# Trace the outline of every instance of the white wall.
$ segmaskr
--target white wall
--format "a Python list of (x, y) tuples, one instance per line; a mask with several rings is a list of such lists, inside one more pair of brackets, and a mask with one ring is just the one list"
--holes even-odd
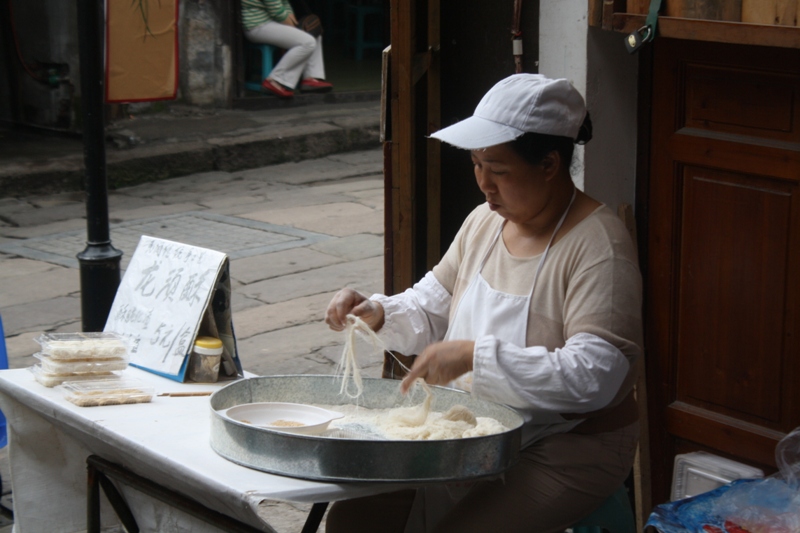
[(539, 72), (552, 78), (568, 78), (584, 96), (591, 114), (594, 130), (593, 140), (584, 147), (576, 150), (573, 176), (577, 186), (598, 200), (615, 209), (622, 203), (634, 205), (635, 193), (637, 77), (637, 57), (629, 55), (624, 47), (622, 34), (588, 27), (588, 0), (540, 0), (540, 39)]

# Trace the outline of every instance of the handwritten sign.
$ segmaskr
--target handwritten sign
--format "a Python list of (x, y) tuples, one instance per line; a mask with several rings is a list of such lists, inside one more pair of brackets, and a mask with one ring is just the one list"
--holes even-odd
[(130, 343), (131, 364), (180, 381), (184, 380), (187, 361), (222, 268), (227, 262), (226, 254), (217, 251), (147, 236), (142, 236), (115, 296), (104, 331), (112, 331), (127, 337)]

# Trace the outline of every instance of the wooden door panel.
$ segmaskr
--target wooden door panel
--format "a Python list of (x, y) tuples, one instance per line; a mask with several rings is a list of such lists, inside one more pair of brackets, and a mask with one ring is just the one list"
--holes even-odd
[(797, 151), (796, 143), (783, 143), (757, 138), (732, 137), (722, 133), (685, 128), (679, 131), (666, 142), (669, 155), (682, 162), (699, 166), (709, 166), (715, 168), (756, 175), (768, 172), (771, 177), (797, 181), (800, 174), (800, 151)]
[(686, 100), (684, 126), (759, 138), (767, 138), (793, 142), (800, 141), (800, 121), (798, 117), (799, 109), (794, 105), (798, 88), (798, 77), (781, 73), (755, 71), (751, 69), (721, 68), (709, 65), (691, 64), (686, 66), (686, 80), (685, 84)]
[(700, 450), (729, 457), (766, 470), (774, 466), (774, 447), (786, 433), (766, 429), (759, 425), (746, 423), (734, 417), (729, 417), (679, 402), (673, 402), (666, 411), (667, 430), (671, 436), (672, 454), (685, 453)]
[(647, 190), (648, 228), (645, 313), (654, 501), (667, 500), (674, 454), (702, 449), (761, 467), (774, 468), (774, 446), (782, 437), (800, 424), (800, 325), (797, 308), (800, 304), (800, 130), (800, 51), (657, 39), (655, 45), (652, 100), (650, 169)]
[(772, 427), (780, 423), (780, 402), (784, 391), (774, 383), (774, 378), (781, 375), (782, 362), (786, 356), (783, 339), (786, 277), (790, 243), (788, 225), (792, 201), (790, 186), (782, 182), (685, 166), (683, 174), (683, 197), (677, 335), (679, 350), (676, 400)]

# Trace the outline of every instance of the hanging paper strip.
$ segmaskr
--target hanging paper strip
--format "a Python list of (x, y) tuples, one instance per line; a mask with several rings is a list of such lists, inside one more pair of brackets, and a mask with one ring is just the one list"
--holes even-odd
[(107, 103), (135, 102), (174, 99), (177, 93), (178, 75), (178, 0), (106, 0), (106, 74), (105, 78), (106, 98)]

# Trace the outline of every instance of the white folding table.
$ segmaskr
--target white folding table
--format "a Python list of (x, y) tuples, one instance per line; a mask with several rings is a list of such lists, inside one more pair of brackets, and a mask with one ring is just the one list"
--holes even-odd
[[(94, 456), (109, 464), (118, 466), (153, 485), (182, 495), (204, 507), (262, 531), (274, 531), (258, 512), (259, 503), (268, 500), (320, 503), (368, 495), (409, 487), (405, 485), (376, 483), (322, 483), (269, 474), (232, 463), (215, 453), (209, 445), (211, 409), (208, 396), (171, 397), (157, 395), (164, 392), (214, 391), (225, 384), (195, 384), (179, 383), (130, 366), (124, 373), (155, 387), (156, 394), (150, 403), (88, 407), (79, 407), (65, 400), (61, 390), (40, 385), (28, 369), (0, 370), (0, 407), (8, 420), (9, 452), (16, 533), (42, 532), (67, 533), (87, 530), (87, 457)], [(221, 530), (110, 475), (116, 484), (142, 531), (176, 530), (215, 531)], [(100, 506), (102, 527), (112, 526), (120, 521), (106, 500)], [(181, 526), (170, 530), (170, 523)]]

